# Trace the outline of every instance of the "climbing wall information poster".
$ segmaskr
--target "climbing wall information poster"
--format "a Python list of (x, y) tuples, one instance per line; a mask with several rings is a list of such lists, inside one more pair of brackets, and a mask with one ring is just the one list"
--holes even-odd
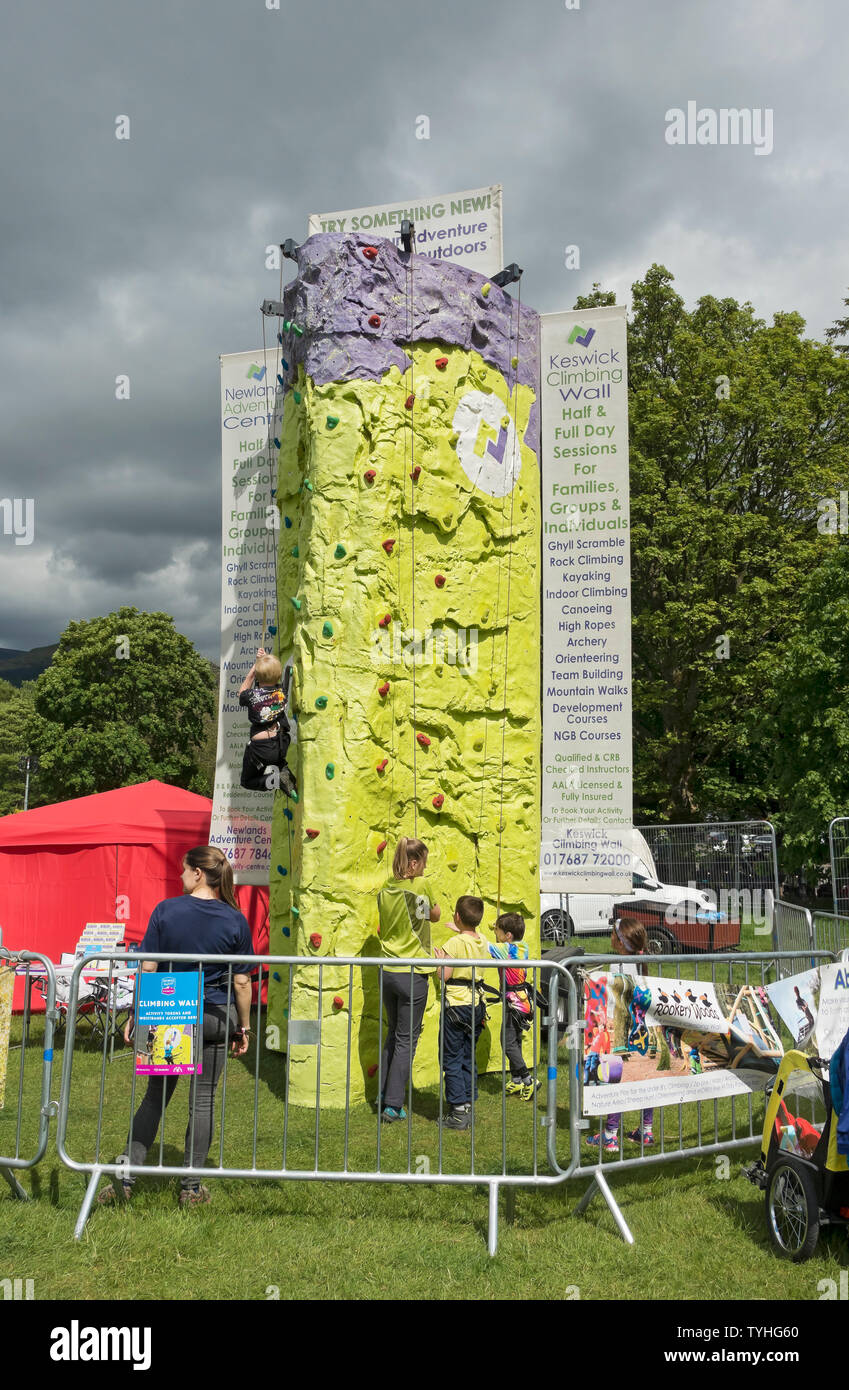
[(269, 459), (269, 439), (278, 427), (274, 415), (280, 350), (276, 338), (276, 320), (270, 320), (273, 349), (221, 356), (222, 452), (222, 584), (219, 713), (217, 756), (210, 840), (229, 856), (237, 883), (268, 883), (273, 791), (245, 790), (240, 785), (242, 759), (249, 732), (246, 710), (239, 705), (238, 691), (260, 645), (273, 649), (274, 639), (267, 629), (275, 624), (275, 556), (280, 515), (272, 500), (274, 461)]
[(487, 276), (495, 274), (503, 268), (502, 251), (502, 185), (494, 185), (469, 191), (332, 213), (312, 214), (309, 219), (308, 235), (324, 232), (373, 232), (375, 237), (391, 237), (400, 248), (400, 224), (406, 219), (413, 222), (415, 229), (415, 251), (432, 258), (450, 261)]
[(632, 823), (631, 638), (626, 318), (623, 306), (541, 316), (543, 680), (543, 781), (541, 884), (542, 891), (617, 893), (632, 887), (628, 829)]

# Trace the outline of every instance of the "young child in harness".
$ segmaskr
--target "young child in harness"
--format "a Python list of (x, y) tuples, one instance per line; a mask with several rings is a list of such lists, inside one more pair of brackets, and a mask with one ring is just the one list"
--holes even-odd
[(527, 973), (520, 963), (529, 959), (528, 947), (523, 941), (525, 930), (524, 920), (518, 913), (504, 913), (497, 918), (494, 926), (495, 944), (489, 943), (489, 954), (495, 959), (515, 961), (516, 965), (505, 969), (503, 986), (499, 980), (499, 994), (503, 989), (504, 1005), (502, 1020), (502, 1048), (510, 1069), (510, 1079), (506, 1084), (506, 1094), (519, 1096), (523, 1101), (532, 1101), (540, 1083), (525, 1061), (523, 1054), (523, 1034), (532, 1024), (534, 1002), (531, 988), (527, 982)]
[(278, 659), (259, 647), (256, 660), (239, 689), (239, 704), (247, 708), (250, 725), (250, 739), (244, 753), (240, 786), (253, 790), (283, 790), (287, 796), (296, 791), (296, 782), (286, 763), (286, 755), (290, 741), (290, 728), (285, 714), (286, 694), (282, 686), (282, 666)]

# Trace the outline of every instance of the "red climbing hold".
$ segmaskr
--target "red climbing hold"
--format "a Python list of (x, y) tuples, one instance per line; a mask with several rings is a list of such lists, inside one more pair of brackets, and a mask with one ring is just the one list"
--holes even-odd
[(388, 764), (388, 759), (384, 758), (381, 762), (376, 765), (376, 770), (380, 773), (384, 772)]
[(405, 408), (409, 410), (413, 408), (415, 400), (415, 396), (411, 393), (412, 394), (408, 395), (405, 401)]
[(378, 248), (370, 245), (362, 248), (363, 256), (374, 262), (378, 254)]
[(378, 621), (378, 626), (382, 628), (386, 628), (390, 625), (392, 620), (390, 614), (386, 614)]
[(444, 372), (446, 367), (448, 366), (448, 357), (438, 357), (434, 363), (434, 367), (438, 367), (441, 372)]
[(381, 320), (379, 315), (375, 313), (369, 316), (368, 322), (370, 326), (374, 328), (378, 328), (381, 324)]
[(386, 848), (388, 843), (386, 840), (382, 840), (377, 847), (377, 854), (381, 855)]
[(419, 743), (423, 747), (428, 747), (431, 743), (429, 737), (422, 733), (417, 733), (416, 738)]
[(421, 467), (417, 464), (412, 471), (410, 475), (414, 483), (417, 482), (419, 477), (421, 473)]
[(437, 810), (441, 809), (445, 799), (443, 794), (438, 794), (432, 798), (432, 803)]
[(441, 574), (437, 574), (434, 581), (437, 588), (441, 588), (444, 587), (446, 581), (445, 576)]
[(389, 693), (390, 687), (390, 682), (385, 682), (378, 688), (378, 692), (381, 697), (385, 697)]
[(387, 555), (391, 555), (395, 543), (395, 539), (387, 539), (382, 542), (382, 547), (387, 554)]
[(376, 475), (376, 470), (372, 469), (369, 469), (364, 472), (364, 479), (368, 485), (372, 485)]
[(306, 834), (309, 839), (313, 840), (319, 836), (320, 832), (318, 829), (310, 828), (306, 828)]
[(321, 945), (322, 937), (320, 933), (315, 932), (310, 935), (309, 940), (312, 947), (316, 950)]
[(336, 994), (333, 999), (333, 1006), (338, 1009), (344, 1008), (344, 1001), (342, 997)]
[(378, 1069), (378, 1064), (376, 1063), (371, 1065), (367, 1069), (367, 1074), (370, 1078), (374, 1076)]

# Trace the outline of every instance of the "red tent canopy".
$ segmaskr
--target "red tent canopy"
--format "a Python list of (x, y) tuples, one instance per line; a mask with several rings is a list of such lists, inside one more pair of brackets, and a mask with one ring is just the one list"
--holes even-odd
[[(208, 843), (212, 806), (210, 799), (154, 780), (141, 784), (0, 817), (0, 924), (4, 948), (38, 950), (58, 963), (62, 952), (72, 952), (87, 922), (125, 921), (125, 941), (140, 941), (155, 903), (181, 893), (180, 873), (182, 856), (191, 848)], [(250, 925), (257, 955), (268, 950), (268, 888), (243, 885), (236, 887), (237, 900)]]

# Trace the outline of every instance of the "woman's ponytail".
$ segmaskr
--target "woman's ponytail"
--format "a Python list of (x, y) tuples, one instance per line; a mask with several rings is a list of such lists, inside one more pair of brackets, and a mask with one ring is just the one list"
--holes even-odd
[(409, 877), (410, 860), (414, 860), (425, 867), (427, 862), (428, 852), (427, 846), (421, 841), (417, 839), (401, 837), (397, 845), (393, 860), (393, 874), (396, 879), (404, 879)]
[(236, 910), (240, 910), (235, 895), (232, 865), (226, 856), (218, 847), (207, 845), (197, 847), (187, 852), (184, 858), (186, 864), (191, 868), (200, 870), (204, 873), (208, 886), (217, 893), (223, 901)]

